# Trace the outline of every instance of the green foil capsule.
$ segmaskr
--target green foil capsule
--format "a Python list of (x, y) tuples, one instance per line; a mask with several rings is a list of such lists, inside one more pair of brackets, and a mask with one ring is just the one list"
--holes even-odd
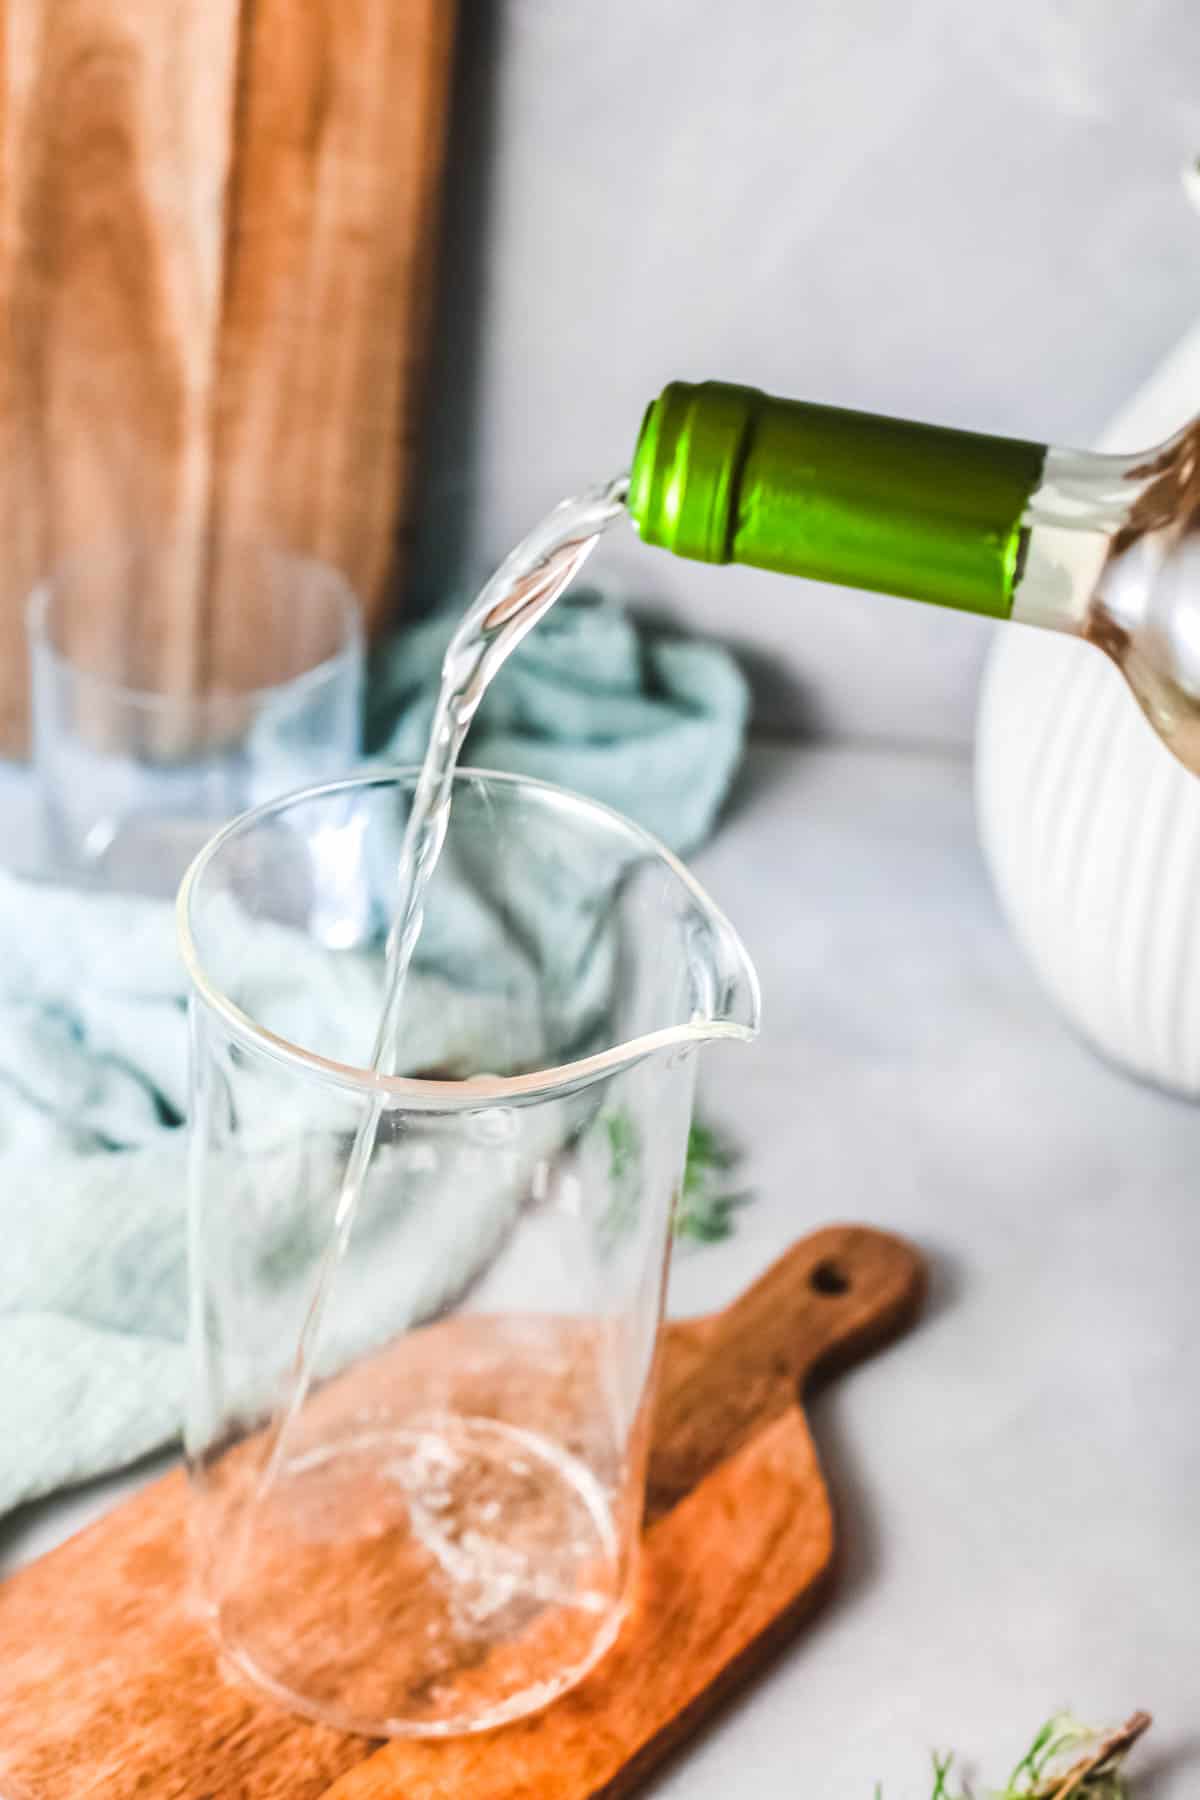
[(1026, 508), (1041, 479), (1046, 450), (1040, 445), (775, 398), (751, 388), (711, 382), (670, 384), (646, 412), (632, 467), (628, 507), (642, 539), (699, 561), (741, 563), (1001, 617), (1010, 615)]

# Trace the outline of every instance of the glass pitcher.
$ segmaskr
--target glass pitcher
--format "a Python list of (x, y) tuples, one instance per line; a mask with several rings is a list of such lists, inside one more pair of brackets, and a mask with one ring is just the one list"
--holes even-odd
[[(367, 1067), (382, 996), (383, 949), (396, 898), (398, 851), (416, 776), (389, 771), (292, 796), (235, 820), (197, 858), (180, 892), (180, 938), (192, 985), (192, 1377), (186, 1433), (200, 1589), (225, 1652), (279, 1698), (337, 1726), (370, 1734), (443, 1734), (490, 1727), (540, 1707), (580, 1679), (615, 1638), (633, 1590), (670, 1222), (685, 1164), (697, 1046), (708, 1039), (750, 1040), (758, 1023), (757, 979), (739, 938), (686, 870), (648, 834), (604, 807), (534, 780), (463, 771), (408, 988), (399, 1076), (383, 1079)], [(334, 1207), (355, 1129), (375, 1098), (385, 1103), (370, 1170), (342, 1253), (331, 1249)], [(317, 1308), (311, 1368), (296, 1369), (297, 1344)]]

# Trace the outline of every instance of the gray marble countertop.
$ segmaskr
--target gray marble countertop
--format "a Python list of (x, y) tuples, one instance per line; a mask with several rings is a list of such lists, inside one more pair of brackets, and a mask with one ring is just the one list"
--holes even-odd
[[(1138, 1086), (1101, 1063), (1066, 1031), (1026, 970), (997, 913), (975, 845), (968, 764), (918, 753), (760, 745), (750, 754), (734, 816), (696, 866), (748, 940), (763, 979), (764, 1031), (756, 1047), (708, 1051), (703, 1105), (747, 1150), (739, 1178), (756, 1191), (730, 1244), (677, 1257), (671, 1309), (687, 1313), (725, 1304), (798, 1234), (832, 1220), (865, 1220), (906, 1234), (928, 1254), (934, 1279), (925, 1318), (910, 1336), (828, 1388), (812, 1414), (837, 1505), (844, 1569), (831, 1599), (766, 1673), (652, 1785), (656, 1794), (711, 1800), (747, 1793), (870, 1800), (880, 1780), (887, 1800), (926, 1800), (931, 1746), (957, 1745), (987, 1780), (1006, 1772), (1043, 1716), (1062, 1703), (1103, 1724), (1143, 1704), (1157, 1715), (1138, 1800), (1190, 1800), (1200, 1783), (1200, 1340), (1194, 1291), (1200, 1264), (1200, 1111)], [(0, 1573), (46, 1548), (112, 1503), (140, 1473), (23, 1512), (0, 1529)]]
[(673, 1299), (687, 1311), (725, 1301), (798, 1232), (831, 1219), (865, 1220), (906, 1234), (926, 1251), (934, 1272), (930, 1306), (914, 1334), (830, 1387), (813, 1416), (837, 1500), (846, 1567), (835, 1598), (735, 1711), (659, 1783), (658, 1792), (706, 1800), (754, 1789), (763, 1795), (834, 1794), (853, 1800), (928, 1795), (930, 1745), (959, 1745), (989, 1781), (1006, 1774), (1044, 1714), (1065, 1703), (1095, 1722), (1115, 1722), (1141, 1704), (1157, 1715), (1140, 1800), (1182, 1800), (1200, 1790), (1200, 1346), (1194, 1288), (1200, 1271), (1200, 1111), (1138, 1085), (1101, 1063), (1066, 1030), (1031, 977), (1000, 919), (975, 845), (969, 765), (915, 754), (759, 748), (749, 760), (747, 804), (701, 861), (709, 887), (743, 929), (762, 976), (765, 1029), (752, 1050), (711, 1054), (708, 1091), (721, 1118), (752, 1148), (748, 1176), (759, 1195), (728, 1250), (678, 1263)]

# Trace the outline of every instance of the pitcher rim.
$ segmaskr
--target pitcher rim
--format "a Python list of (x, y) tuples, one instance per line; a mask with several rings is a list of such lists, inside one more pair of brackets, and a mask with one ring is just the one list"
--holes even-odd
[(220, 1019), (233, 1038), (260, 1054), (347, 1091), (386, 1098), (392, 1108), (401, 1103), (413, 1110), (466, 1111), (493, 1104), (531, 1102), (586, 1085), (662, 1050), (721, 1040), (749, 1042), (757, 1036), (760, 1002), (757, 972), (738, 932), (683, 861), (646, 828), (611, 806), (557, 783), (509, 771), (460, 766), (453, 782), (472, 780), (539, 792), (615, 823), (662, 860), (737, 951), (749, 990), (751, 1023), (716, 1018), (698, 1019), (639, 1036), (589, 1056), (517, 1076), (477, 1076), (448, 1080), (386, 1075), (319, 1055), (255, 1022), (208, 976), (191, 926), (192, 904), (204, 875), (227, 844), (267, 819), (299, 805), (353, 790), (415, 782), (420, 766), (407, 764), (373, 769), (291, 791), (238, 814), (215, 833), (192, 860), (180, 884), (175, 905), (178, 945), (194, 998)]

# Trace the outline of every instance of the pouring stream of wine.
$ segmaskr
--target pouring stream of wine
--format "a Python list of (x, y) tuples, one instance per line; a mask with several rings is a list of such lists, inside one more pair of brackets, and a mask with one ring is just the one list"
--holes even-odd
[[(504, 663), (573, 579), (608, 526), (623, 514), (629, 478), (624, 476), (557, 505), (502, 563), (463, 618), (445, 653), (437, 705), (400, 852), (396, 915), (387, 944), (384, 1001), (371, 1055), (371, 1070), (386, 1076), (396, 1073), (406, 978), (422, 926), (425, 898), (448, 828), (454, 774), (462, 747), (483, 696)], [(291, 1432), (310, 1391), (331, 1291), (349, 1243), (384, 1109), (382, 1096), (370, 1098), (352, 1145), (339, 1191), (330, 1235), (299, 1338), (284, 1400), (269, 1438), (260, 1475), (245, 1514), (244, 1544), (255, 1508), (272, 1488), (284, 1461)]]

